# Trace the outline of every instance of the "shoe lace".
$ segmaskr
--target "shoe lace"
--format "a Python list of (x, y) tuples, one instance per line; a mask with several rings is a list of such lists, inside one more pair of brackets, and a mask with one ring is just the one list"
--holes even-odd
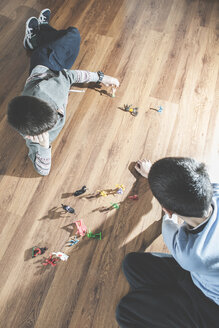
[(34, 28), (27, 28), (26, 35), (28, 39), (32, 38), (34, 36), (33, 29)]
[(43, 14), (39, 17), (39, 22), (42, 23), (47, 21), (46, 15), (45, 17)]

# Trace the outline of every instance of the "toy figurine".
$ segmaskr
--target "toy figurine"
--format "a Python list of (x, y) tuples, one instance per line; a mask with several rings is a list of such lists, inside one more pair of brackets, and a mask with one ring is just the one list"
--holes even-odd
[(70, 241), (69, 241), (65, 244), (68, 244), (65, 246), (70, 246), (68, 247), (75, 245), (79, 242), (79, 239), (76, 238), (76, 236), (73, 236)]
[(123, 194), (123, 193), (125, 189), (124, 185), (116, 185), (116, 189), (117, 189), (116, 193), (119, 194)]
[(106, 197), (108, 195), (107, 192), (103, 190), (101, 191), (97, 190), (99, 191), (96, 191), (100, 193), (98, 194), (104, 197)]
[(42, 248), (36, 247), (36, 246), (32, 248), (32, 258), (33, 258), (44, 253), (46, 253), (44, 252), (48, 249), (46, 247)]
[(162, 112), (163, 111), (163, 107), (161, 106), (159, 106), (158, 109), (156, 108), (151, 107), (149, 108), (158, 112)]
[(87, 232), (87, 237), (90, 238), (97, 239), (101, 240), (102, 239), (101, 232), (94, 234), (93, 234), (90, 230), (88, 234)]
[(58, 258), (63, 261), (67, 261), (69, 257), (69, 256), (62, 252), (56, 252), (58, 253), (54, 252), (51, 254), (54, 255)]
[(128, 198), (134, 200), (138, 200), (138, 198), (139, 200), (138, 195), (135, 194), (135, 195), (130, 196), (132, 195), (128, 196)]
[(111, 97), (113, 97), (114, 98), (115, 97), (116, 89), (116, 88), (112, 86), (112, 92)]
[(74, 214), (75, 212), (75, 210), (71, 207), (70, 206), (61, 204), (63, 209), (68, 212)]
[(120, 205), (116, 203), (111, 203), (113, 208), (118, 209), (119, 209)]
[(124, 105), (124, 110), (129, 112), (132, 114), (130, 115), (137, 116), (138, 114), (138, 107), (132, 108), (132, 105)]
[(85, 185), (79, 190), (75, 191), (73, 195), (76, 196), (78, 196), (86, 192), (87, 188)]
[(72, 222), (76, 224), (77, 230), (76, 234), (78, 234), (83, 237), (83, 235), (84, 237), (87, 231), (87, 227), (85, 225), (82, 220), (78, 220), (74, 222)]
[(45, 262), (41, 263), (46, 266), (46, 265), (50, 264), (51, 266), (55, 266), (58, 264), (56, 263), (60, 261), (60, 258), (54, 257), (53, 254), (55, 253), (51, 254), (50, 253), (49, 258), (46, 259)]

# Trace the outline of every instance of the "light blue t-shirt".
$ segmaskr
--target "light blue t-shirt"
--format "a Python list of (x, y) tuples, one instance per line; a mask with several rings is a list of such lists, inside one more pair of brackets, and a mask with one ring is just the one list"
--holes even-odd
[(209, 219), (193, 229), (190, 228), (187, 223), (180, 225), (176, 223), (177, 215), (173, 215), (171, 219), (166, 215), (163, 217), (162, 232), (164, 240), (170, 252), (182, 268), (190, 272), (194, 284), (209, 298), (219, 305), (219, 184), (212, 184), (213, 188), (213, 195), (212, 204), (213, 212)]

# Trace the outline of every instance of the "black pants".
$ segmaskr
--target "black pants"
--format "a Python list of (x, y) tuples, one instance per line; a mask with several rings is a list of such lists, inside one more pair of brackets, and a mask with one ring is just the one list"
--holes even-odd
[(194, 285), (189, 272), (182, 269), (174, 259), (173, 257), (167, 254), (155, 253), (130, 253), (125, 258), (123, 264), (124, 273), (131, 287), (131, 292), (123, 298), (117, 306), (116, 317), (120, 327), (125, 328), (214, 328), (219, 328), (219, 306), (207, 297)]
[(30, 74), (34, 67), (38, 65), (42, 65), (47, 67), (54, 71), (60, 71), (65, 68), (66, 69), (70, 69), (77, 57), (79, 52), (80, 46), (80, 34), (77, 28), (73, 27), (70, 27), (65, 30), (57, 30), (47, 24), (41, 24), (39, 32), (37, 38), (37, 48), (32, 51), (30, 62)]

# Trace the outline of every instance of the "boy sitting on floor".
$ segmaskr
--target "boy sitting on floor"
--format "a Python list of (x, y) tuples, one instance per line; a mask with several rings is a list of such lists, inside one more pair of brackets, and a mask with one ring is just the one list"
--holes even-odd
[[(173, 158), (160, 159), (151, 166), (149, 161), (138, 161), (135, 167), (138, 172), (148, 180), (152, 193), (161, 205), (165, 213), (162, 225), (162, 235), (171, 255), (162, 253), (129, 253), (125, 258), (123, 264), (124, 273), (131, 287), (131, 292), (122, 299), (118, 305), (116, 314), (119, 325), (123, 328), (219, 328), (219, 184), (211, 184), (205, 165), (190, 158)], [(177, 218), (181, 218), (184, 222), (181, 226), (177, 222)]]
[(30, 75), (26, 82), (22, 95), (12, 99), (8, 106), (8, 122), (25, 138), (27, 146), (29, 149), (29, 156), (37, 172), (42, 175), (48, 175), (51, 167), (51, 144), (58, 135), (63, 127), (65, 122), (66, 110), (70, 86), (74, 83), (83, 83), (96, 82), (105, 84), (106, 86), (110, 85), (119, 86), (119, 81), (115, 78), (105, 75), (102, 71), (92, 72), (80, 70), (70, 70), (79, 52), (80, 44), (80, 35), (78, 30), (74, 27), (58, 31), (51, 27), (49, 23), (51, 13), (49, 9), (45, 9), (41, 11), (38, 19), (35, 17), (30, 17), (26, 23), (26, 29), (24, 41), (24, 47), (32, 51), (30, 63)]

